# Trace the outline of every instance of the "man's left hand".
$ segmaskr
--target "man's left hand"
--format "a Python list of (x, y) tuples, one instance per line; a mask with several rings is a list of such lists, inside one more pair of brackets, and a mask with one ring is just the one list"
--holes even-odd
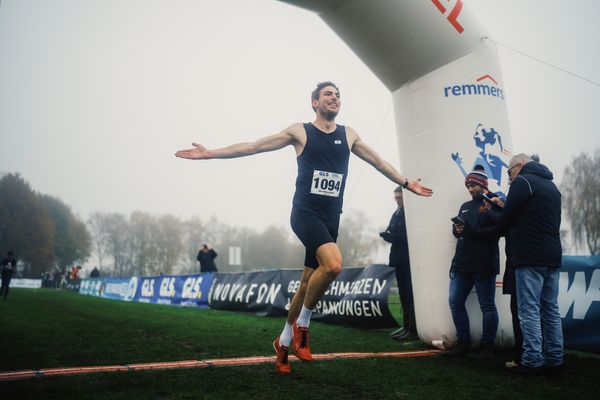
[(422, 178), (418, 178), (413, 180), (409, 180), (408, 183), (407, 189), (415, 194), (422, 196), (429, 197), (433, 194), (433, 190), (429, 188), (424, 186), (420, 183), (421, 179)]

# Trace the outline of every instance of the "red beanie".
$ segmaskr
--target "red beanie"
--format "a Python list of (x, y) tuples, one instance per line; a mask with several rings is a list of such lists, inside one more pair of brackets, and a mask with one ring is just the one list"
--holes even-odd
[(465, 185), (468, 185), (469, 183), (473, 183), (483, 187), (483, 188), (487, 188), (488, 184), (488, 178), (486, 174), (482, 171), (477, 171), (475, 170), (471, 172), (465, 177)]

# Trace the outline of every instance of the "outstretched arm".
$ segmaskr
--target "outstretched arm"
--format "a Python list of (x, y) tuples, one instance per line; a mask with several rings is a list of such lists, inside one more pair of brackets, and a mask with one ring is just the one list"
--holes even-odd
[(278, 150), (288, 145), (292, 144), (296, 146), (300, 146), (299, 127), (300, 124), (295, 124), (278, 133), (264, 137), (253, 142), (239, 143), (217, 149), (210, 150), (199, 144), (192, 142), (193, 148), (176, 151), (175, 156), (180, 158), (200, 160), (217, 158), (222, 159), (242, 157), (270, 151)]
[(410, 180), (401, 175), (389, 162), (380, 157), (378, 153), (361, 140), (353, 129), (347, 127), (347, 131), (353, 136), (351, 151), (360, 158), (370, 164), (386, 177), (399, 185), (404, 185), (408, 182), (406, 189), (418, 195), (429, 197), (433, 194), (433, 190), (420, 184), (420, 178)]

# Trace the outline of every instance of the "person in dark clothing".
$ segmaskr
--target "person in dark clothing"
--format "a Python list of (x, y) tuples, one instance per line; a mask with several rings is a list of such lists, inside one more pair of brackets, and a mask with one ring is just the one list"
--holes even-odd
[(397, 340), (414, 340), (418, 338), (416, 326), (409, 256), (403, 199), (402, 187), (398, 186), (394, 191), (394, 195), (397, 205), (397, 209), (392, 216), (386, 231), (379, 234), (385, 241), (392, 244), (390, 249), (389, 266), (395, 269), (395, 272), (403, 314), (404, 327), (392, 333), (392, 337)]
[(518, 315), (518, 306), (516, 286), (515, 269), (510, 260), (510, 248), (508, 244), (508, 235), (506, 235), (506, 252), (507, 258), (504, 275), (503, 276), (503, 294), (510, 295), (510, 307), (513, 331), (514, 339), (514, 343), (515, 359), (506, 363), (505, 366), (508, 368), (519, 365), (521, 361), (522, 352), (523, 338)]
[[(495, 303), (495, 292), (496, 276), (499, 272), (499, 256), (498, 243), (501, 231), (496, 227), (493, 219), (489, 218), (488, 213), (489, 208), (485, 203), (482, 195), (487, 188), (488, 179), (484, 172), (476, 169), (467, 175), (465, 179), (465, 186), (473, 198), (461, 206), (457, 217), (453, 219), (452, 233), (457, 239), (455, 255), (452, 261), (450, 273), (449, 304), (457, 334), (457, 343), (455, 347), (443, 353), (447, 356), (462, 356), (470, 353), (471, 341), (469, 319), (465, 305), (468, 296), (474, 285), (483, 317), (483, 327), (479, 350), (479, 356), (492, 356), (498, 325), (498, 315)], [(481, 235), (477, 234), (478, 229), (489, 228), (495, 229), (496, 234)]]
[(198, 262), (199, 260), (200, 266), (200, 273), (207, 272), (216, 272), (218, 271), (214, 260), (217, 256), (217, 252), (206, 244), (203, 244), (203, 247), (199, 251), (197, 257)]
[(96, 278), (100, 277), (100, 273), (97, 267), (94, 267), (90, 274), (90, 278)]
[(9, 251), (4, 259), (0, 263), (1, 274), (1, 278), (2, 282), (0, 288), (0, 296), (4, 295), (3, 296), (5, 301), (7, 298), (11, 279), (16, 269), (16, 260), (12, 251)]
[[(562, 248), (560, 240), (561, 206), (561, 194), (553, 181), (553, 175), (545, 165), (533, 161), (531, 157), (525, 154), (518, 154), (511, 159), (508, 169), (510, 188), (507, 198), (501, 213), (491, 214), (497, 216), (500, 223), (508, 229), (508, 245), (510, 249), (510, 264), (515, 268), (515, 285), (517, 296), (519, 321), (523, 337), (523, 351), (519, 365), (505, 368), (508, 372), (518, 375), (535, 375), (545, 372), (552, 375), (561, 373), (563, 364), (563, 340), (562, 325), (558, 304), (559, 269), (562, 264)], [(496, 201), (502, 205), (501, 200)]]
[[(193, 148), (177, 151), (175, 157), (198, 160), (237, 158), (277, 150), (290, 146), (294, 147), (298, 171), (290, 221), (294, 232), (306, 249), (304, 267), (299, 286), (291, 300), (285, 326), (281, 333), (273, 342), (276, 355), (276, 371), (281, 374), (287, 374), (291, 372), (288, 356), (290, 346), (300, 360), (309, 361), (313, 359), (309, 344), (309, 325), (312, 312), (330, 285), (342, 270), (342, 254), (336, 243), (350, 156), (351, 152), (371, 165), (390, 180), (417, 195), (432, 196), (432, 190), (422, 185), (419, 179), (408, 180), (363, 141), (355, 130), (348, 126), (340, 125), (335, 121), (341, 106), (341, 97), (338, 87), (332, 82), (319, 82), (311, 94), (311, 107), (316, 115), (313, 123), (295, 123), (279, 132), (252, 142), (239, 143), (216, 149), (208, 149), (194, 142)], [(274, 88), (273, 93), (280, 96), (284, 93), (284, 89)]]

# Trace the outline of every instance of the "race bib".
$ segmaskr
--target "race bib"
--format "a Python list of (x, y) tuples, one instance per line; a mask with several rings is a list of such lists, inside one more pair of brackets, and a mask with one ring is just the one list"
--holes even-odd
[(333, 173), (331, 172), (314, 170), (311, 188), (311, 194), (315, 194), (320, 195), (334, 197), (339, 197), (340, 192), (343, 178), (343, 174)]

